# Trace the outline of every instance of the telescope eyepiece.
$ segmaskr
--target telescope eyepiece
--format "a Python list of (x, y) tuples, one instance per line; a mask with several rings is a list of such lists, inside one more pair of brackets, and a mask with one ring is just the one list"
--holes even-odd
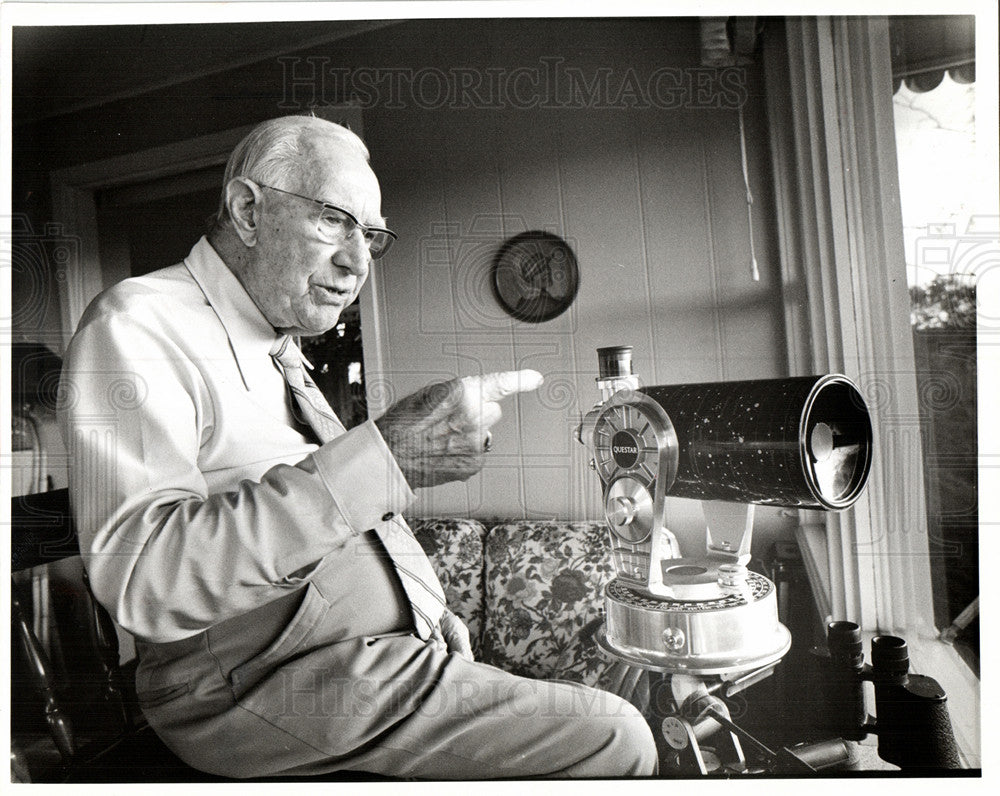
[(632, 370), (632, 346), (616, 346), (597, 349), (599, 364), (599, 379), (610, 379), (625, 378), (633, 375)]

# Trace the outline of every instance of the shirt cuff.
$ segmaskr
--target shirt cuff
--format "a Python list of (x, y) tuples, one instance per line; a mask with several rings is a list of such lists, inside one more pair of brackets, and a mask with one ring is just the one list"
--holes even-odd
[(311, 455), (319, 473), (347, 523), (357, 534), (373, 528), (388, 515), (400, 513), (414, 500), (415, 496), (373, 421), (368, 421), (324, 444)]

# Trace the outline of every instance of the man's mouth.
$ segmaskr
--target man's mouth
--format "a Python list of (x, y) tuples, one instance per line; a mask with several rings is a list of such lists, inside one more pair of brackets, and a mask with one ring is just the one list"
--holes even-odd
[(321, 297), (338, 302), (342, 302), (351, 296), (352, 290), (323, 285), (314, 285), (318, 290)]

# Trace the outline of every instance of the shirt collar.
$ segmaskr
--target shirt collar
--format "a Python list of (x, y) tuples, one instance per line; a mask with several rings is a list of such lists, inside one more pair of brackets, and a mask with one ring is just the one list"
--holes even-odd
[(243, 381), (247, 390), (251, 389), (255, 372), (263, 366), (274, 370), (269, 355), (272, 346), (279, 335), (267, 320), (238, 279), (221, 258), (206, 238), (202, 237), (194, 246), (184, 263), (218, 317), (226, 332)]

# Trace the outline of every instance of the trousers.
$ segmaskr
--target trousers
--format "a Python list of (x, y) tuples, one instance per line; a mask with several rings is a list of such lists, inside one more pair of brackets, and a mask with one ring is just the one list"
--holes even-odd
[(357, 771), (405, 778), (472, 779), (519, 777), (611, 777), (652, 775), (657, 769), (656, 747), (645, 719), (631, 704), (615, 695), (575, 683), (526, 679), (449, 652), (439, 641), (418, 639), (410, 626), (366, 627), (366, 616), (338, 616), (324, 597), (321, 580), (189, 638), (162, 644), (138, 642), (137, 690), (143, 713), (163, 742), (186, 763), (205, 772), (234, 778), (317, 775), (337, 771)]

